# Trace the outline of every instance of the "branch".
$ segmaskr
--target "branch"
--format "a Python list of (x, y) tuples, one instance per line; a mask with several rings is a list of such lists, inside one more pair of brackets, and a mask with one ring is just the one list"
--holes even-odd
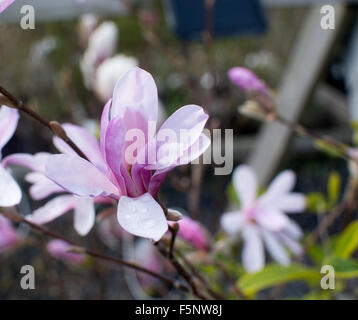
[(86, 156), (81, 150), (67, 135), (65, 131), (59, 123), (55, 121), (49, 121), (45, 119), (40, 115), (36, 112), (30, 108), (23, 102), (19, 99), (13, 95), (1, 86), (0, 87), (0, 102), (10, 107), (17, 109), (22, 112), (28, 115), (52, 131), (52, 133), (64, 141), (81, 157), (87, 160), (89, 159)]
[(160, 280), (161, 281), (174, 288), (179, 289), (185, 292), (190, 292), (189, 288), (185, 285), (178, 282), (170, 278), (145, 268), (134, 263), (123, 260), (119, 258), (100, 253), (96, 251), (92, 250), (79, 246), (71, 240), (63, 236), (45, 228), (42, 226), (33, 223), (27, 220), (22, 216), (16, 212), (7, 210), (4, 210), (3, 215), (7, 218), (16, 223), (25, 223), (31, 228), (53, 238), (59, 239), (65, 241), (69, 243), (75, 247), (77, 253), (82, 253), (99, 259), (113, 262), (118, 264), (135, 270), (149, 275)]

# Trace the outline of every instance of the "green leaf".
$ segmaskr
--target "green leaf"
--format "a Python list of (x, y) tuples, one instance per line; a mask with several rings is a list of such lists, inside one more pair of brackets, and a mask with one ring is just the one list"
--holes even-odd
[(339, 195), (340, 191), (341, 181), (339, 174), (336, 172), (332, 172), (329, 177), (328, 181), (327, 190), (328, 197), (330, 205), (331, 206), (335, 205), (337, 202)]
[(313, 192), (306, 195), (307, 207), (308, 211), (311, 212), (319, 214), (320, 213), (327, 211), (327, 207), (328, 205), (324, 195), (321, 193), (317, 192)]
[(344, 279), (357, 278), (358, 276), (358, 263), (354, 260), (350, 259), (346, 259), (339, 257), (331, 256), (333, 257), (330, 257), (325, 260), (325, 264), (330, 265), (334, 268), (335, 273), (335, 277), (338, 279)]
[(358, 221), (354, 221), (349, 225), (348, 226), (338, 238), (335, 244), (333, 251), (336, 257), (346, 258), (350, 257), (353, 252), (357, 249), (358, 245)]
[(283, 266), (275, 264), (267, 265), (263, 270), (253, 274), (247, 274), (241, 277), (237, 283), (239, 287), (246, 295), (251, 296), (257, 292), (264, 289), (277, 285), (293, 281), (302, 280), (310, 282), (314, 281), (318, 281), (320, 277), (320, 273), (316, 270), (307, 268), (307, 267), (297, 264), (292, 264), (288, 266)]
[(343, 156), (343, 155), (340, 151), (340, 150), (328, 143), (322, 140), (315, 140), (315, 145), (320, 151), (324, 152), (333, 157), (338, 157), (342, 158)]

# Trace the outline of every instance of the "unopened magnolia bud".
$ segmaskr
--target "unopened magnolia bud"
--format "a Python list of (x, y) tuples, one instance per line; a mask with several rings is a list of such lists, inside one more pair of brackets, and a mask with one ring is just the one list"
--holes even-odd
[(274, 115), (274, 112), (270, 112), (265, 108), (257, 102), (252, 100), (248, 100), (242, 105), (238, 107), (238, 112), (243, 115), (252, 118), (260, 120), (264, 120), (268, 119), (271, 115)]
[(60, 124), (56, 121), (50, 121), (50, 126), (55, 135), (61, 138), (62, 139), (66, 139), (67, 135), (66, 133)]
[(87, 253), (86, 252), (85, 248), (77, 246), (71, 246), (67, 248), (66, 251), (70, 253), (81, 254)]
[(170, 221), (177, 221), (181, 220), (183, 216), (179, 211), (173, 209), (169, 209), (168, 207), (167, 216), (167, 220)]

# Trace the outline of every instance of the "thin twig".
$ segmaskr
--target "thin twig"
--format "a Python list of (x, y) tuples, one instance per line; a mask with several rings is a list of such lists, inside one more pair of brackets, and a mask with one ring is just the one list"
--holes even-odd
[(40, 115), (36, 112), (30, 108), (22, 101), (13, 95), (1, 86), (0, 87), (0, 95), (3, 95), (8, 101), (8, 106), (17, 109), (22, 112), (28, 115), (52, 131), (52, 133), (64, 141), (81, 157), (88, 160), (87, 156), (83, 153), (79, 147), (68, 137), (65, 131), (59, 123), (55, 121), (49, 121), (45, 119)]
[(115, 263), (135, 270), (149, 275), (158, 279), (172, 287), (186, 292), (190, 292), (189, 288), (185, 285), (178, 282), (170, 278), (145, 268), (134, 263), (123, 260), (119, 258), (100, 253), (96, 251), (79, 246), (76, 243), (62, 235), (58, 234), (39, 225), (33, 223), (29, 221), (19, 214), (13, 211), (8, 210), (4, 210), (3, 215), (7, 218), (16, 223), (25, 223), (30, 227), (48, 236), (65, 241), (73, 246), (76, 252), (84, 254), (103, 260), (110, 261)]

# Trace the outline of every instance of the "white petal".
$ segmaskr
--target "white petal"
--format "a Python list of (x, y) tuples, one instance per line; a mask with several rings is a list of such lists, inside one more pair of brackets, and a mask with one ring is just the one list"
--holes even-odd
[(0, 105), (0, 155), (2, 149), (12, 137), (16, 129), (19, 117), (18, 111), (15, 109)]
[(257, 180), (256, 175), (253, 169), (246, 165), (241, 165), (236, 168), (233, 174), (233, 184), (236, 191), (240, 199), (241, 205), (243, 209), (248, 207), (252, 205), (256, 198), (257, 192)]
[(79, 196), (105, 196), (118, 195), (118, 190), (112, 182), (90, 162), (77, 156), (71, 155), (60, 154), (50, 156), (46, 164), (46, 176), (68, 191)]
[(22, 195), (21, 190), (17, 183), (2, 165), (0, 163), (0, 206), (6, 207), (13, 206), (19, 203), (20, 203)]
[(285, 212), (289, 213), (296, 212), (296, 213), (304, 211), (304, 210), (306, 206), (306, 200), (304, 195), (299, 193), (290, 193), (282, 196), (277, 199), (275, 203), (275, 207)]
[(259, 199), (259, 204), (264, 207), (269, 205), (270, 206), (274, 206), (278, 198), (290, 192), (293, 188), (295, 184), (296, 177), (293, 171), (289, 170), (286, 170), (282, 172), (272, 181), (267, 190)]
[(263, 230), (262, 229), (262, 233), (265, 244), (272, 258), (280, 264), (283, 265), (287, 265), (290, 263), (290, 259), (285, 249), (275, 237), (273, 233)]
[(287, 216), (281, 212), (280, 211), (269, 208), (265, 209), (260, 209), (259, 213), (255, 215), (255, 220), (264, 228), (273, 231), (277, 231), (281, 230), (287, 225), (289, 220)]
[(63, 195), (55, 198), (49, 201), (43, 206), (34, 211), (31, 215), (26, 216), (26, 219), (36, 224), (44, 224), (49, 222), (57, 218), (67, 212), (73, 209), (75, 205), (75, 197), (71, 195)]
[(263, 243), (258, 230), (255, 226), (251, 225), (245, 225), (245, 228), (243, 230), (244, 245), (242, 253), (242, 257), (243, 265), (246, 270), (251, 273), (256, 272), (260, 270), (264, 267), (265, 260)]
[(25, 176), (25, 180), (30, 183), (32, 183), (32, 186), (30, 187), (29, 192), (31, 196), (34, 200), (40, 200), (45, 198), (55, 193), (64, 192), (64, 189), (59, 186), (55, 183), (46, 177), (43, 173), (35, 172), (30, 172)]
[(221, 225), (224, 230), (229, 234), (237, 234), (242, 228), (244, 220), (244, 218), (241, 212), (239, 211), (235, 211), (233, 212), (228, 212), (223, 214), (221, 218)]
[(76, 204), (74, 214), (74, 227), (77, 232), (82, 236), (87, 235), (92, 228), (95, 223), (95, 209), (93, 199), (89, 197), (76, 197)]
[(124, 196), (121, 197), (118, 203), (117, 216), (119, 222), (122, 227), (131, 234), (146, 238), (152, 239), (156, 241), (160, 240), (168, 228), (168, 224), (162, 208), (149, 193), (146, 193), (141, 196), (136, 198), (131, 198)]

